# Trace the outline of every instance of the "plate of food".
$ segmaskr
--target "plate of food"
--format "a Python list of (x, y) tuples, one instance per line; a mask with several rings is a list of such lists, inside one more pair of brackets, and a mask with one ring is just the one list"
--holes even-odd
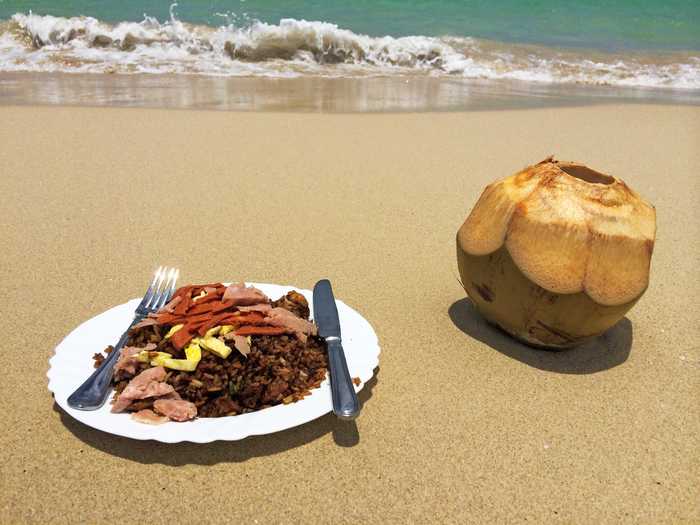
[[(84, 322), (59, 343), (50, 362), (48, 386), (57, 404), (73, 418), (93, 428), (117, 435), (142, 440), (150, 439), (171, 443), (185, 441), (202, 443), (220, 440), (238, 440), (253, 435), (268, 434), (303, 424), (332, 411), (332, 402), (325, 342), (319, 335), (310, 314), (313, 310), (312, 291), (273, 284), (255, 283), (185, 285), (177, 289), (168, 303), (133, 327), (114, 367), (113, 390), (105, 404), (97, 410), (88, 411), (71, 408), (66, 400), (107, 356), (124, 330), (131, 322), (140, 299), (134, 299), (114, 307)], [(359, 312), (336, 299), (348, 369), (358, 392), (373, 377), (380, 353), (377, 336), (369, 323)]]

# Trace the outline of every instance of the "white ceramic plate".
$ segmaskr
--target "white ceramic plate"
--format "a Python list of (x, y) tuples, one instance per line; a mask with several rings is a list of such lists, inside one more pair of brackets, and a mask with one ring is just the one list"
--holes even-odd
[[(268, 434), (303, 424), (332, 411), (331, 393), (328, 379), (303, 400), (287, 405), (279, 405), (248, 414), (218, 418), (201, 418), (185, 423), (170, 422), (155, 426), (133, 421), (129, 414), (112, 414), (110, 402), (96, 411), (82, 411), (69, 408), (66, 398), (93, 372), (92, 355), (115, 343), (132, 320), (134, 311), (140, 299), (134, 299), (102, 313), (83, 323), (73, 331), (56, 347), (54, 356), (50, 360), (48, 389), (53, 392), (56, 403), (73, 418), (91, 427), (117, 435), (141, 440), (150, 439), (171, 443), (185, 441), (203, 443), (219, 440), (239, 440), (251, 435)], [(357, 392), (372, 378), (380, 352), (376, 335), (369, 323), (357, 312), (340, 301), (336, 301), (340, 319), (344, 348), (351, 377), (359, 377), (362, 383), (356, 387)], [(312, 292), (287, 286), (256, 283), (248, 283), (257, 287), (274, 300), (295, 288), (306, 297), (312, 310)]]

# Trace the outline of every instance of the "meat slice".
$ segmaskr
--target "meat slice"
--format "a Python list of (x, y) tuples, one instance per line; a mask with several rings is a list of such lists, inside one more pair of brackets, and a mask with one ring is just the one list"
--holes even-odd
[(223, 301), (232, 301), (232, 304), (236, 306), (248, 306), (263, 303), (269, 303), (270, 301), (268, 297), (260, 290), (254, 287), (246, 287), (244, 283), (238, 283), (229, 285), (224, 292), (223, 297)]
[(154, 351), (157, 345), (150, 343), (143, 348), (133, 347), (125, 347), (122, 349), (117, 362), (114, 367), (114, 373), (123, 372), (131, 375), (135, 374), (138, 363), (135, 356), (143, 350), (150, 351)]
[(278, 307), (272, 309), (266, 316), (264, 320), (266, 324), (277, 327), (281, 327), (296, 335), (302, 342), (306, 342), (308, 335), (316, 335), (316, 326), (307, 320), (303, 319), (286, 309)]
[(150, 382), (142, 391), (139, 399), (142, 399), (152, 397), (157, 397), (166, 396), (170, 394), (174, 391), (174, 387), (164, 382)]
[(134, 400), (124, 396), (122, 392), (113, 403), (111, 410), (112, 413), (118, 413), (123, 412), (132, 402)]
[(186, 421), (194, 418), (197, 414), (197, 407), (191, 402), (183, 400), (167, 399), (159, 399), (154, 402), (154, 407), (155, 411), (166, 416), (170, 419), (176, 421)]
[(165, 369), (161, 366), (147, 369), (142, 372), (132, 379), (126, 387), (117, 398), (112, 407), (111, 411), (115, 413), (124, 411), (134, 400), (171, 394), (175, 390), (172, 386), (164, 382), (166, 375)]
[(233, 341), (235, 347), (242, 355), (246, 356), (250, 353), (251, 349), (250, 345), (247, 339), (247, 337), (239, 335), (233, 332), (230, 332), (224, 336), (224, 339)]
[(272, 308), (271, 304), (264, 303), (254, 305), (246, 306), (239, 306), (238, 309), (239, 311), (245, 313), (252, 312), (269, 313)]
[(155, 425), (159, 425), (169, 421), (169, 417), (158, 415), (150, 409), (144, 409), (137, 412), (134, 412), (131, 417), (136, 421), (140, 423)]
[(163, 399), (168, 400), (166, 399), (180, 400), (182, 399), (180, 395), (177, 391), (173, 390), (173, 391), (167, 394), (160, 397), (159, 399)]
[(140, 329), (141, 328), (158, 324), (158, 321), (153, 317), (146, 317), (138, 323), (133, 326), (132, 330)]

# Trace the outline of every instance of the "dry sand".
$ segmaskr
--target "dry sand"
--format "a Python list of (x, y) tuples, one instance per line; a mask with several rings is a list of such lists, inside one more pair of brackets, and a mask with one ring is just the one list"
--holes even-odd
[[(299, 523), (475, 522), (658, 523), (699, 522), (700, 441), (700, 352), (698, 263), (700, 259), (700, 107), (630, 106), (436, 114), (332, 115), (69, 108), (0, 107), (0, 193), (3, 202), (0, 254), (3, 330), (1, 522), (162, 522)], [(231, 443), (169, 445), (132, 441), (92, 430), (61, 414), (47, 390), (45, 375), (54, 346), (81, 321), (138, 294), (157, 263), (179, 265), (185, 282), (243, 279), (311, 286), (319, 277), (331, 278), (338, 297), (360, 310), (374, 324), (383, 349), (377, 381), (363, 393), (364, 409), (355, 427), (328, 416), (293, 430)], [(623, 322), (595, 343), (560, 355), (525, 348), (483, 324), (467, 305), (456, 276), (454, 234), (485, 185), (551, 153), (618, 175), (658, 207), (658, 236), (649, 291)]]

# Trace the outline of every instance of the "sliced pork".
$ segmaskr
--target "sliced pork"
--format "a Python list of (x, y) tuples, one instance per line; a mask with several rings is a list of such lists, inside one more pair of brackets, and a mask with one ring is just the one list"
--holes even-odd
[(316, 334), (316, 326), (307, 320), (301, 318), (289, 311), (280, 307), (272, 309), (265, 317), (264, 322), (269, 325), (283, 328), (296, 335), (301, 341), (305, 343), (308, 336)]
[(166, 375), (166, 370), (161, 366), (150, 368), (145, 370), (132, 379), (115, 401), (112, 407), (111, 411), (115, 413), (121, 412), (127, 408), (134, 400), (168, 395), (174, 392), (174, 388), (170, 385), (164, 382)]
[(195, 404), (189, 401), (170, 399), (159, 399), (154, 402), (154, 410), (172, 420), (180, 422), (190, 420), (196, 417), (197, 413), (197, 408)]
[(270, 302), (269, 298), (260, 290), (254, 287), (248, 287), (243, 283), (236, 283), (227, 287), (223, 295), (223, 301), (231, 301), (234, 306), (247, 306)]
[(252, 312), (269, 313), (272, 308), (271, 304), (264, 303), (254, 305), (246, 306), (239, 306), (236, 308), (240, 311), (245, 313)]
[(224, 339), (231, 341), (233, 341), (235, 347), (242, 355), (247, 356), (251, 350), (251, 348), (247, 337), (238, 335), (232, 331), (224, 336)]
[(150, 409), (142, 409), (141, 411), (135, 412), (131, 415), (132, 419), (140, 423), (155, 425), (159, 425), (169, 421), (169, 417), (158, 415)]
[(133, 330), (139, 329), (145, 327), (157, 324), (157, 320), (155, 318), (151, 317), (146, 317), (138, 323), (133, 326), (132, 329)]
[(155, 344), (148, 344), (142, 348), (129, 346), (122, 349), (117, 362), (114, 367), (114, 373), (121, 372), (133, 376), (136, 372), (139, 361), (135, 358), (142, 350), (151, 351), (155, 350), (156, 346)]

